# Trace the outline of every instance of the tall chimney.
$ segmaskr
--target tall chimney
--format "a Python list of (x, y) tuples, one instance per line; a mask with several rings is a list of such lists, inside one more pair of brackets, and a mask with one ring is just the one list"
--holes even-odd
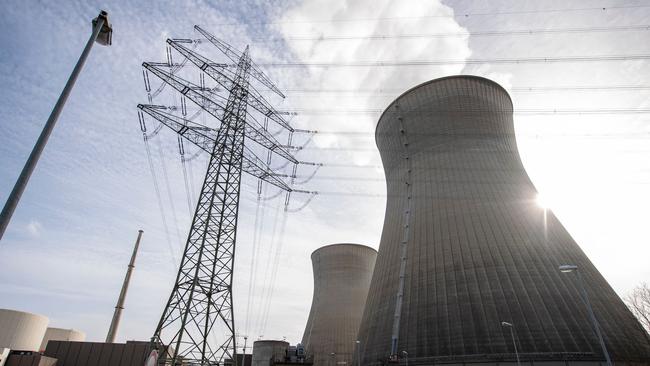
[(108, 333), (106, 339), (105, 343), (114, 343), (119, 325), (126, 295), (129, 285), (134, 265), (142, 234), (143, 234), (143, 230), (139, 230), (138, 234), (130, 261), (127, 270), (122, 287), (115, 309), (114, 313)]

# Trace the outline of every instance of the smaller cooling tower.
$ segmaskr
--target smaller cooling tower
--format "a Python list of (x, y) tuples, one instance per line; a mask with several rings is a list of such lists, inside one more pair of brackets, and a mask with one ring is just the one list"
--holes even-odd
[(271, 366), (272, 361), (283, 362), (289, 345), (289, 343), (285, 341), (269, 340), (259, 340), (254, 342), (253, 347), (252, 362), (252, 366)]
[(45, 350), (48, 342), (51, 341), (70, 341), (81, 342), (85, 341), (86, 336), (84, 332), (72, 329), (64, 329), (60, 328), (48, 327), (45, 333), (45, 335), (41, 343), (40, 349), (41, 351)]
[(312, 253), (312, 259), (314, 278), (314, 288), (312, 306), (302, 341), (309, 356), (313, 358), (314, 366), (352, 365), (353, 355), (355, 351), (357, 335), (363, 312), (377, 254), (377, 251), (369, 247), (357, 244), (334, 244), (320, 248)]
[(49, 320), (46, 316), (19, 311), (6, 309), (0, 309), (0, 349), (7, 348), (19, 351), (38, 351), (42, 340), (43, 340)]

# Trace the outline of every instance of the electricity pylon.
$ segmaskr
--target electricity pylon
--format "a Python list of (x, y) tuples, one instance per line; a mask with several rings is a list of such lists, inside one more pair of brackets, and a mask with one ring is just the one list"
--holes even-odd
[(236, 363), (236, 343), (232, 293), (233, 273), (242, 171), (290, 193), (295, 191), (284, 179), (286, 175), (274, 172), (269, 165), (271, 159), (264, 161), (255, 155), (245, 141), (250, 140), (266, 150), (270, 156), (276, 155), (296, 166), (299, 162), (247, 110), (248, 105), (289, 132), (289, 140), (294, 130), (280, 112), (276, 111), (249, 83), (251, 77), (284, 98), (281, 93), (250, 59), (248, 48), (241, 53), (196, 25), (196, 30), (236, 64), (235, 71), (229, 70), (228, 65), (215, 63), (183, 45), (195, 42), (191, 40), (167, 40), (168, 45), (175, 50), (215, 81), (224, 90), (228, 91), (227, 99), (216, 95), (213, 89), (191, 83), (175, 74), (178, 69), (168, 56), (168, 63), (143, 63), (143, 67), (202, 109), (219, 120), (221, 124), (216, 128), (210, 128), (171, 113), (171, 107), (148, 104), (138, 104), (140, 121), (143, 125), (145, 113), (210, 154), (207, 170), (192, 222), (175, 284), (152, 339), (152, 344), (160, 346), (158, 365), (223, 365), (227, 362)]

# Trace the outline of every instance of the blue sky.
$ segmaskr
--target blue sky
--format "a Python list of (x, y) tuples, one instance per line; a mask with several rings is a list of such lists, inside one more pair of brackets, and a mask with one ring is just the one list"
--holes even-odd
[[(173, 261), (179, 256), (190, 219), (175, 136), (164, 129), (150, 143), (165, 210), (168, 235), (162, 222), (134, 106), (146, 101), (140, 64), (145, 60), (164, 61), (166, 37), (199, 38), (191, 27), (197, 23), (238, 47), (251, 44), (253, 57), (260, 62), (297, 60), (303, 62), (507, 58), (546, 56), (649, 54), (648, 31), (604, 32), (518, 36), (471, 36), (480, 31), (552, 28), (606, 27), (650, 24), (650, 7), (616, 8), (644, 2), (614, 1), (481, 1), (417, 2), (304, 0), (288, 2), (242, 2), (166, 1), (147, 6), (138, 1), (86, 2), (5, 1), (0, 4), (0, 78), (3, 86), (0, 143), (0, 199), (3, 203), (90, 33), (90, 20), (102, 9), (108, 10), (115, 30), (112, 47), (95, 46), (0, 246), (0, 307), (30, 311), (49, 316), (52, 326), (76, 328), (87, 332), (89, 340), (103, 340), (138, 228), (145, 231), (118, 339), (147, 339), (152, 333), (175, 276)], [(378, 247), (383, 217), (385, 187), (372, 133), (378, 115), (306, 115), (295, 117), (296, 127), (329, 131), (367, 131), (367, 135), (318, 135), (299, 156), (303, 160), (347, 165), (322, 169), (305, 188), (342, 193), (317, 196), (304, 210), (286, 215), (281, 212), (282, 199), (265, 201), (258, 218), (258, 229), (263, 228), (256, 252), (253, 248), (256, 211), (254, 180), (246, 178), (241, 211), (235, 297), (239, 330), (253, 338), (288, 338), (293, 344), (301, 338), (311, 299), (311, 250), (334, 242), (356, 242)], [(623, 295), (638, 283), (650, 280), (647, 219), (650, 161), (647, 148), (650, 126), (647, 114), (515, 116), (521, 154), (530, 176), (551, 207), (619, 294)], [(303, 68), (270, 68), (267, 73), (284, 89), (387, 89), (389, 93), (353, 97), (336, 94), (289, 93), (282, 107), (301, 109), (381, 109), (404, 90), (432, 78), (459, 73), (486, 76), (510, 89), (517, 110), (545, 109), (649, 108), (648, 90), (584, 92), (522, 93), (519, 88), (533, 86), (650, 85), (650, 62), (638, 61), (541, 64), (460, 65), (397, 69)], [(462, 33), (457, 37), (408, 40), (304, 41), (294, 37), (401, 34)], [(601, 7), (607, 10), (590, 10), (469, 16), (465, 14)], [(195, 191), (204, 171), (205, 155), (190, 162)], [(255, 272), (256, 278), (249, 301), (249, 277)], [(172, 103), (172, 97), (164, 94), (155, 102)], [(215, 58), (219, 56), (203, 44), (201, 51)], [(168, 176), (170, 192), (163, 177), (163, 163)], [(298, 207), (304, 198), (296, 197), (291, 207)], [(256, 270), (250, 267), (255, 252)]]

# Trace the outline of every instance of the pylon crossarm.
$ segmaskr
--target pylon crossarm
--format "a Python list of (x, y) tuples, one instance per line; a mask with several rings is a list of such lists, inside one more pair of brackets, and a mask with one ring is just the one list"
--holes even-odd
[[(208, 75), (226, 90), (232, 88), (233, 82), (235, 75), (230, 71), (221, 67), (202, 55), (186, 47), (181, 43), (174, 40), (168, 39), (167, 43), (194, 64), (202, 71)], [(293, 127), (286, 121), (282, 115), (287, 115), (289, 112), (281, 112), (272, 107), (270, 103), (253, 87), (249, 85), (248, 105), (289, 131), (292, 132), (294, 131)]]
[(277, 177), (277, 173), (276, 173), (269, 169), (267, 165), (263, 163), (261, 159), (260, 159), (250, 151), (246, 151), (244, 155), (244, 159), (242, 169), (251, 175), (256, 177), (281, 189), (287, 191), (291, 191), (291, 189), (287, 183)]
[(178, 52), (198, 67), (201, 71), (205, 72), (226, 90), (230, 90), (232, 87), (235, 74), (227, 69), (223, 68), (221, 64), (217, 64), (194, 51), (191, 50), (183, 45), (182, 43), (172, 39), (167, 39), (167, 43)]
[[(198, 106), (219, 120), (223, 119), (225, 115), (225, 106), (220, 102), (215, 100), (215, 94), (207, 93), (200, 87), (173, 74), (145, 62), (142, 67), (144, 67), (165, 82), (184, 95)], [(280, 143), (257, 122), (253, 118), (249, 118), (248, 122), (245, 122), (247, 130), (246, 133), (248, 138), (271, 151), (275, 154), (293, 162), (297, 162), (293, 155), (283, 148)], [(210, 96), (205, 95), (210, 94)]]
[[(215, 141), (218, 131), (186, 120), (180, 117), (167, 113), (163, 112), (165, 107), (139, 104), (138, 108), (180, 135), (188, 141), (207, 152), (210, 153)], [(249, 149), (245, 147), (244, 161), (242, 167), (243, 172), (263, 180), (281, 189), (289, 191), (291, 190), (287, 183), (278, 178), (277, 173), (273, 171)], [(185, 123), (192, 123), (192, 125), (186, 125)], [(192, 261), (191, 256), (187, 260)]]
[(276, 140), (261, 126), (255, 121), (249, 118), (249, 121), (246, 125), (246, 137), (261, 146), (267, 149), (276, 155), (281, 157), (293, 163), (297, 163), (298, 161), (285, 147)]
[(164, 82), (172, 87), (192, 101), (198, 106), (205, 110), (220, 120), (221, 119), (219, 115), (225, 112), (225, 106), (220, 102), (216, 101), (212, 92), (210, 98), (205, 96), (205, 88), (183, 79), (172, 73), (165, 71), (162, 68), (151, 63), (146, 62), (142, 64), (144, 68), (155, 75)]
[[(238, 61), (242, 55), (242, 53), (224, 41), (216, 37), (199, 26), (195, 24), (194, 28), (200, 33), (227, 57), (234, 62), (238, 62)], [(254, 78), (274, 92), (283, 98), (285, 98), (285, 96), (279, 89), (261, 70), (258, 66), (251, 62), (250, 72), (250, 76)]]
[(138, 104), (138, 108), (150, 116), (197, 146), (209, 153), (215, 141), (218, 130), (210, 128), (166, 112), (158, 106)]

